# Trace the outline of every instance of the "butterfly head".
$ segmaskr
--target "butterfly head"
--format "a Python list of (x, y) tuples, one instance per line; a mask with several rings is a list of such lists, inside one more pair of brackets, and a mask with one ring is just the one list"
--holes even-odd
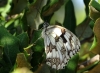
[(43, 28), (47, 28), (49, 25), (49, 23), (45, 22), (44, 21)]

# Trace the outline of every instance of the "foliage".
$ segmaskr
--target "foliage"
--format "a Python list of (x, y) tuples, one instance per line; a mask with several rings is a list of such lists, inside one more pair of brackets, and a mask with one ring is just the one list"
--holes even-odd
[[(74, 6), (71, 0), (0, 0), (0, 73), (20, 73), (26, 71), (26, 73), (81, 73), (85, 72), (90, 73), (100, 73), (99, 66), (100, 68), (100, 65), (97, 54), (100, 54), (100, 48), (99, 50), (100, 44), (100, 5), (97, 1), (93, 0), (83, 0), (86, 7), (85, 8), (86, 16), (84, 20), (79, 24), (76, 24), (76, 16), (74, 10)], [(65, 69), (57, 71), (52, 69), (45, 64), (45, 60), (44, 43), (42, 38), (41, 37), (41, 32), (43, 21), (47, 21), (51, 25), (60, 23), (61, 26), (63, 26), (71, 31), (78, 36), (81, 42), (82, 47), (81, 48), (80, 55), (78, 54), (73, 57), (68, 63), (68, 65), (66, 65)], [(60, 18), (58, 17), (59, 20), (57, 20), (53, 16), (58, 12), (56, 11), (60, 11), (60, 12), (59, 16), (63, 16), (63, 18)], [(65, 11), (61, 11), (61, 8), (65, 9), (63, 10)], [(52, 22), (52, 20), (56, 20), (54, 22)], [(84, 46), (89, 45), (86, 47)], [(93, 33), (92, 31), (93, 29)], [(96, 55), (96, 59), (95, 57)]]

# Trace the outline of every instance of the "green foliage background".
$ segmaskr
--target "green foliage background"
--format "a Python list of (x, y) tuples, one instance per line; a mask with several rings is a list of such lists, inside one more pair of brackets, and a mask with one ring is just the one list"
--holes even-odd
[[(29, 73), (100, 73), (99, 66), (100, 68), (100, 64), (97, 56), (99, 55), (100, 53), (99, 47), (100, 45), (100, 6), (99, 2), (98, 2), (94, 0), (83, 0), (85, 7), (86, 16), (84, 20), (79, 24), (77, 26), (76, 21), (75, 10), (73, 4), (71, 0), (0, 0), (0, 73), (20, 73), (24, 72)], [(57, 71), (49, 67), (45, 64), (45, 60), (44, 43), (43, 39), (41, 38), (41, 34), (43, 21), (46, 22), (50, 23), (50, 25), (54, 25), (54, 24), (63, 26), (71, 31), (79, 37), (81, 44), (81, 48), (80, 52), (71, 59), (70, 60), (66, 66), (65, 69)], [(64, 12), (60, 12), (60, 15), (64, 15), (62, 24), (58, 21), (62, 19), (63, 18), (60, 18), (53, 23), (52, 24), (53, 15), (63, 6), (64, 8)], [(93, 57), (95, 57), (96, 55), (96, 58)], [(90, 61), (93, 60), (92, 62)]]

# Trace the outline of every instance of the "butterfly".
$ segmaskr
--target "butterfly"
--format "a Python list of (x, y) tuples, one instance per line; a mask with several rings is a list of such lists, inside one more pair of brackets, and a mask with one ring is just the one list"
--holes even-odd
[(70, 58), (78, 52), (80, 48), (80, 42), (79, 40), (72, 32), (65, 28), (61, 26), (57, 25), (49, 25), (49, 23), (45, 22), (44, 24), (44, 28), (42, 32), (42, 37), (44, 40), (45, 49), (46, 57), (46, 64), (50, 66), (55, 69), (60, 70), (58, 69), (63, 69), (68, 62)]

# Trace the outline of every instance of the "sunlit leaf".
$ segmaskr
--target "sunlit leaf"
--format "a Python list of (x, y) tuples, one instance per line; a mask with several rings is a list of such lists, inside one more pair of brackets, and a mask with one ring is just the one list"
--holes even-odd
[(12, 1), (13, 0), (8, 0), (6, 5), (4, 7), (0, 7), (0, 12), (3, 17), (6, 17), (8, 12), (9, 12), (10, 8), (11, 8), (10, 4)]
[[(4, 57), (4, 60), (12, 66), (15, 62), (16, 57), (18, 52), (19, 52), (19, 42), (17, 38), (13, 36), (9, 33), (8, 32), (3, 26), (0, 26), (0, 46), (1, 44), (4, 48), (3, 57), (4, 55), (3, 59)], [(2, 31), (3, 31), (3, 32), (2, 33)]]

